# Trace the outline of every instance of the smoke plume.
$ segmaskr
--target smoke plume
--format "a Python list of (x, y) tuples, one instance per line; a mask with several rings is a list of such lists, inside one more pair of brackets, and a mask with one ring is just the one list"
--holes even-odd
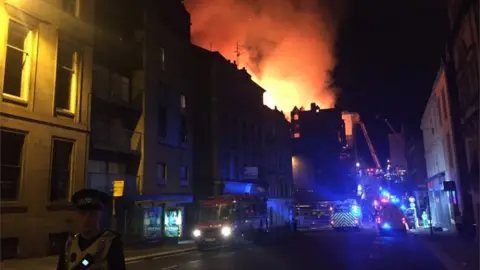
[[(289, 112), (296, 106), (308, 107), (311, 102), (315, 102), (322, 108), (334, 107), (337, 90), (329, 88), (329, 70), (335, 66), (334, 48), (335, 30), (338, 23), (338, 6), (333, 6), (318, 0), (186, 0), (185, 4), (192, 17), (192, 39), (196, 45), (219, 52), (228, 59), (237, 61), (238, 67), (245, 67), (255, 81), (267, 91), (263, 102), (270, 107), (276, 106), (280, 109)], [(237, 57), (237, 43), (241, 55)], [(341, 3), (335, 0), (331, 2)]]

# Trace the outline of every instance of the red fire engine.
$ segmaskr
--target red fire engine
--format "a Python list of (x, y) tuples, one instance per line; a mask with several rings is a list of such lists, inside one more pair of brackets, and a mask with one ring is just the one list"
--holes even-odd
[(228, 246), (242, 243), (245, 241), (253, 241), (258, 234), (267, 231), (268, 225), (267, 198), (259, 196), (247, 195), (223, 195), (225, 196), (212, 197), (206, 200), (200, 202), (199, 217), (198, 222), (192, 232), (196, 244), (199, 250), (212, 246)]

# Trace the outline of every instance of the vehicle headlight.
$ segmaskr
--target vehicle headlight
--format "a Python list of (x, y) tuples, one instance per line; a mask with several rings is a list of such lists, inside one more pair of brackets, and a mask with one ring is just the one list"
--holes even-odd
[(193, 236), (195, 237), (199, 237), (201, 235), (201, 231), (197, 229), (193, 230)]
[(227, 237), (231, 234), (232, 230), (231, 227), (223, 227), (221, 230), (221, 234), (226, 237)]

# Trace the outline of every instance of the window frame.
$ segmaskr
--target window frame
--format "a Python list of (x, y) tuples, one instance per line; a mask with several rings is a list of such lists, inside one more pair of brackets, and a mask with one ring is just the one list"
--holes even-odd
[[(2, 83), (3, 90), (2, 93), (3, 98), (16, 102), (24, 103), (26, 104), (28, 102), (30, 95), (32, 79), (32, 74), (34, 67), (35, 55), (34, 53), (36, 45), (36, 28), (32, 26), (27, 23), (15, 19), (10, 17), (7, 24), (6, 31), (6, 38), (4, 67), (4, 71)], [(18, 51), (22, 52), (24, 55), (27, 54), (28, 58), (24, 63), (22, 67), (21, 75), (20, 90), (20, 96), (13, 95), (5, 92), (5, 78), (7, 66), (7, 56), (9, 48)], [(25, 40), (29, 39), (28, 43), (28, 48), (22, 50), (14, 46), (8, 44), (8, 38), (11, 31), (10, 24), (13, 23), (23, 27), (28, 31)]]
[[(56, 46), (55, 68), (54, 81), (54, 108), (56, 113), (65, 114), (71, 116), (75, 115), (78, 104), (78, 99), (82, 77), (81, 74), (82, 70), (81, 51), (80, 45), (72, 41), (63, 38), (59, 35)], [(57, 104), (57, 82), (58, 72), (60, 68), (67, 71), (73, 73), (70, 82), (69, 105), (68, 109), (59, 107)], [(72, 63), (73, 69), (65, 66), (59, 65), (58, 61), (59, 59), (59, 51), (61, 43), (66, 44), (73, 46), (73, 55)]]
[[(51, 149), (50, 166), (50, 170), (48, 190), (48, 196), (47, 201), (54, 204), (59, 203), (70, 202), (71, 198), (72, 190), (74, 182), (74, 176), (75, 170), (73, 165), (75, 162), (76, 144), (74, 140), (65, 138), (57, 137), (53, 137), (51, 141)], [(55, 146), (55, 141), (67, 142), (72, 144), (70, 156), (69, 167), (69, 175), (68, 186), (67, 191), (64, 198), (59, 199), (55, 200), (52, 200), (52, 193), (53, 185), (52, 187), (53, 182), (54, 168)]]
[(65, 9), (65, 1), (72, 1), (70, 0), (62, 0), (60, 6), (62, 11), (71, 16), (76, 17), (74, 18), (79, 18), (80, 12), (80, 1), (78, 0), (72, 0), (75, 1), (75, 9), (73, 13), (72, 13)]
[[(22, 151), (20, 161), (20, 171), (19, 182), (18, 182), (16, 198), (12, 200), (0, 200), (1, 204), (16, 202), (20, 201), (21, 199), (22, 190), (24, 179), (25, 174), (26, 156), (26, 151), (28, 139), (28, 132), (24, 131), (7, 128), (2, 127), (0, 130), (2, 132), (6, 132), (18, 134), (23, 136), (23, 143), (21, 151)], [(4, 164), (0, 163), (0, 170), (3, 165)]]

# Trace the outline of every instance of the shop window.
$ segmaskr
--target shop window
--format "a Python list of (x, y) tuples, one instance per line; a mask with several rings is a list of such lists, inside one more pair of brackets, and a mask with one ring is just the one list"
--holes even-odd
[(300, 138), (300, 133), (296, 132), (295, 134), (294, 132), (294, 138)]
[(143, 235), (145, 239), (150, 240), (155, 239), (159, 239), (161, 236), (161, 224), (163, 208), (159, 206), (153, 206), (149, 207), (144, 207), (143, 210)]
[(5, 97), (18, 98), (25, 101), (28, 99), (28, 95), (30, 79), (31, 65), (32, 60), (31, 57), (33, 37), (33, 33), (28, 27), (13, 21), (9, 21), (8, 30), (8, 34), (6, 50), (5, 67), (3, 93)]
[(66, 140), (54, 139), (53, 142), (53, 148), (52, 163), (50, 185), (50, 201), (64, 201), (68, 200), (71, 178), (71, 168), (73, 160), (73, 149), (74, 143)]
[(1, 260), (17, 258), (18, 254), (18, 247), (19, 239), (16, 237), (2, 237), (1, 240), (1, 253)]
[(75, 46), (72, 44), (63, 40), (59, 40), (57, 54), (57, 69), (55, 81), (55, 107), (60, 110), (72, 113), (75, 113), (75, 109), (78, 80), (79, 68), (78, 53)]

